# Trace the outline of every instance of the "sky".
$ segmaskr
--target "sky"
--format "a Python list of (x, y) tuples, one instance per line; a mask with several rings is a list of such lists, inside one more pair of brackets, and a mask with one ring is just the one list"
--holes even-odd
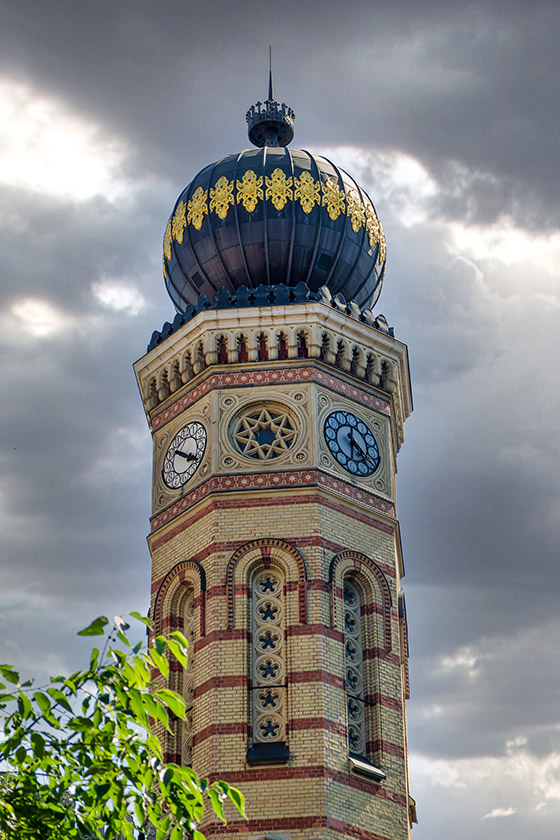
[(150, 561), (145, 539), (150, 511), (151, 442), (131, 366), (144, 352), (151, 333), (174, 315), (161, 278), (161, 243), (166, 221), (181, 190), (204, 165), (247, 147), (245, 115), (248, 106), (266, 96), (268, 47), (272, 43), (276, 96), (296, 110), (295, 146), (326, 155), (349, 172), (371, 195), (387, 234), (388, 262), (383, 292), (376, 307), (409, 347), (415, 405), (399, 457), (398, 498), (406, 571), (412, 697), (408, 706), (412, 793), (419, 806), (415, 840), (553, 840), (560, 820), (560, 636), (558, 534), (560, 456), (558, 335), (560, 330), (559, 89), (559, 8), (556, 2), (382, 2), (378, 0), (252, 2), (113, 0), (88, 2), (3, 2), (0, 38), (0, 355), (1, 399), (0, 502), (0, 658), (39, 676), (79, 666), (89, 649), (73, 634), (95, 616), (147, 609)]

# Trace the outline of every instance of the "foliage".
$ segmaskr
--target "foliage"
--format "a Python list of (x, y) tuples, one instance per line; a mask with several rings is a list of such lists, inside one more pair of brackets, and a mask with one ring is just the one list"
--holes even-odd
[[(31, 680), (21, 684), (18, 672), (10, 665), (0, 665), (0, 716), (3, 729), (0, 752), (6, 772), (0, 787), (0, 836), (5, 840), (50, 840), (135, 838), (149, 825), (158, 840), (204, 839), (198, 828), (206, 800), (224, 823), (223, 802), (228, 797), (241, 814), (245, 813), (242, 794), (225, 783), (199, 779), (192, 769), (164, 763), (160, 741), (154, 732), (155, 721), (169, 730), (169, 714), (185, 719), (185, 700), (175, 692), (156, 686), (168, 676), (172, 656), (185, 666), (187, 643), (181, 632), (156, 637), (152, 647), (132, 646), (126, 634), (130, 626), (117, 616), (110, 632), (107, 618), (99, 617), (77, 635), (106, 637), (103, 651), (93, 648), (88, 668), (66, 677), (56, 676), (38, 691)], [(146, 624), (148, 620), (134, 612), (130, 615)]]

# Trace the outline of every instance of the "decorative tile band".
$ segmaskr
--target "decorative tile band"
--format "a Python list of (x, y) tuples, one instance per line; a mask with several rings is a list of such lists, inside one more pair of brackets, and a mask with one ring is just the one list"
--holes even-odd
[(199, 486), (152, 519), (151, 526), (153, 532), (213, 492), (221, 492), (256, 489), (258, 490), (319, 485), (336, 493), (352, 501), (360, 503), (389, 516), (395, 516), (394, 504), (381, 498), (361, 488), (354, 487), (342, 480), (333, 477), (318, 470), (302, 470), (286, 472), (215, 476)]
[(158, 429), (205, 394), (213, 389), (268, 384), (288, 384), (306, 382), (315, 382), (323, 385), (384, 414), (390, 416), (391, 412), (389, 403), (325, 371), (310, 367), (267, 370), (266, 369), (238, 372), (213, 374), (154, 417), (153, 422), (153, 430)]

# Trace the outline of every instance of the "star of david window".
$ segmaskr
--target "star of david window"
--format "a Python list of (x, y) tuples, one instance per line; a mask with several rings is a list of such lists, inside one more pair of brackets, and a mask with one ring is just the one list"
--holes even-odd
[(357, 588), (350, 580), (346, 579), (343, 587), (344, 601), (345, 666), (345, 676), (347, 699), (348, 729), (348, 742), (350, 752), (359, 755), (365, 755), (366, 743), (365, 708), (363, 686), (363, 662), (361, 620), (361, 601), (360, 594)]
[(252, 692), (253, 742), (263, 744), (282, 741), (285, 733), (285, 673), (284, 650), (283, 605), (283, 582), (277, 570), (256, 573), (252, 585), (253, 617), (253, 688)]
[(238, 414), (233, 424), (232, 433), (233, 442), (241, 454), (252, 459), (267, 461), (279, 457), (287, 452), (292, 446), (296, 438), (298, 429), (294, 418), (287, 410), (280, 406), (257, 406), (253, 405)]

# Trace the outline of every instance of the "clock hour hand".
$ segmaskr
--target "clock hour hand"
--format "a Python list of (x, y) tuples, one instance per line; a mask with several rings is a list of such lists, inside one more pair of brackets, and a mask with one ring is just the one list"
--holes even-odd
[(193, 454), (188, 452), (184, 452), (180, 450), (177, 450), (175, 454), (180, 456), (184, 458), (189, 461), (193, 461), (197, 460), (196, 455)]

